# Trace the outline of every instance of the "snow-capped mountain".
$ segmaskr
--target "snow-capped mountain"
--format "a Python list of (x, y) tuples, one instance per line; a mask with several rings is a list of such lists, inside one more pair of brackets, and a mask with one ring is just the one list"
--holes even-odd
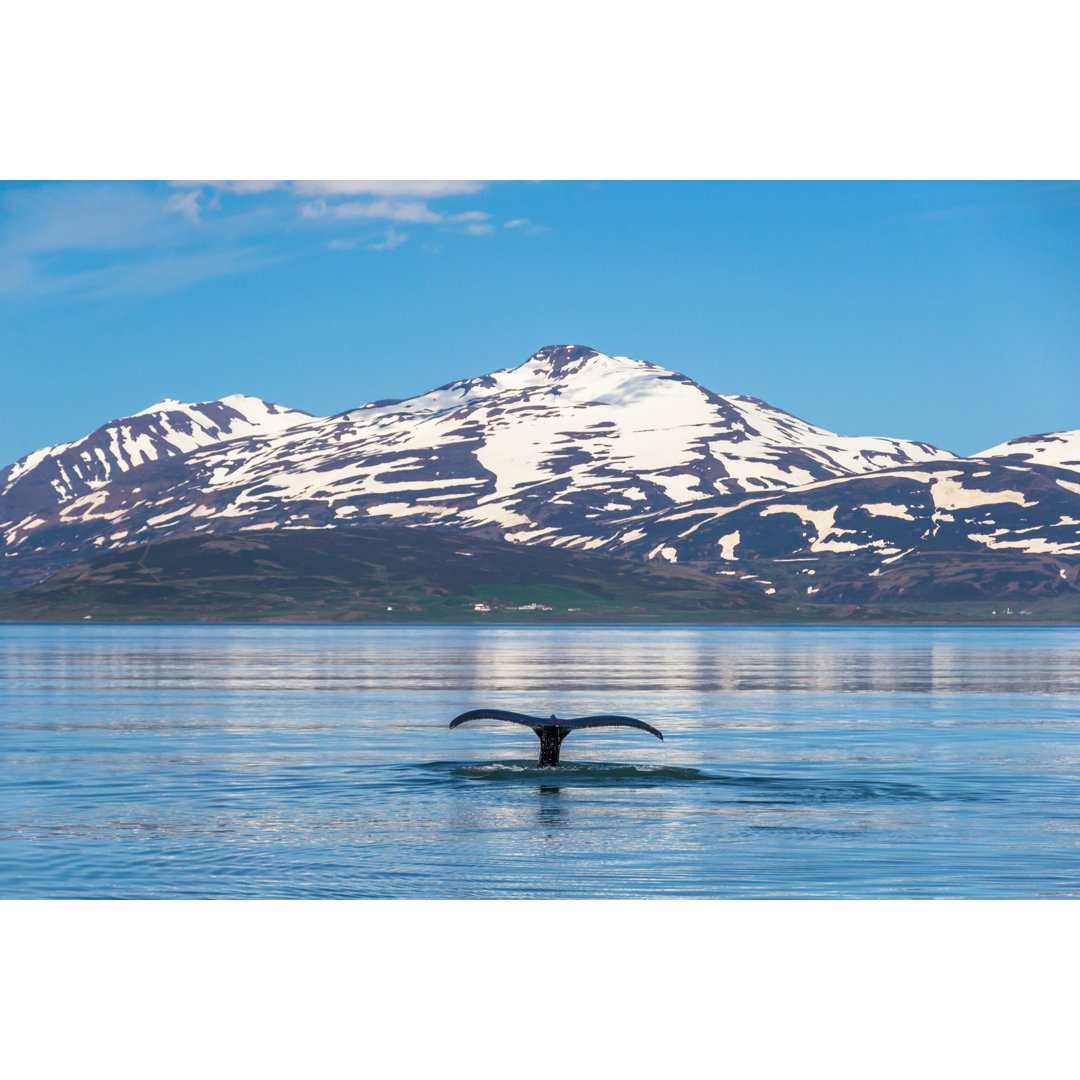
[[(5, 570), (70, 561), (90, 552), (171, 535), (261, 527), (339, 527), (375, 521), (485, 529), (515, 541), (597, 546), (612, 537), (611, 522), (629, 515), (658, 514), (696, 501), (791, 487), (916, 463), (954, 460), (953, 455), (926, 444), (874, 437), (848, 438), (823, 430), (750, 397), (718, 395), (663, 367), (578, 346), (552, 346), (514, 367), (450, 384), (408, 400), (376, 402), (329, 418), (314, 418), (272, 405), (245, 431), (246, 409), (227, 430), (214, 415), (223, 437), (185, 420), (158, 424), (158, 443), (138, 439), (155, 410), (107, 426), (76, 445), (39, 452), (13, 467), (9, 489), (49, 460), (52, 507), (41, 506), (45, 483), (35, 482), (35, 500), (0, 499), (0, 531), (5, 547)], [(166, 433), (179, 430), (191, 441), (177, 444)]]
[(882, 438), (850, 438), (818, 428), (754, 398), (714, 394), (682, 375), (644, 361), (608, 356), (580, 346), (556, 346), (542, 349), (523, 364), (479, 378), (459, 381), (406, 401), (380, 402), (343, 415), (342, 419), (369, 426), (396, 442), (405, 434), (412, 445), (439, 449), (467, 442), (477, 427), (483, 430), (483, 446), (476, 450), (476, 461), (496, 479), (487, 502), (550, 487), (553, 477), (563, 478), (553, 486), (560, 497), (571, 489), (618, 488), (617, 473), (623, 482), (622, 501), (627, 509), (680, 503), (712, 495), (793, 486), (829, 476), (848, 475), (909, 462), (953, 458), (951, 454), (925, 444)]
[(0, 472), (0, 519), (11, 523), (36, 512), (49, 512), (55, 507), (107, 484), (110, 480), (148, 462), (180, 456), (195, 449), (244, 435), (272, 433), (311, 417), (307, 414), (237, 393), (217, 401), (186, 404), (171, 399), (157, 403), (132, 416), (112, 421), (82, 439), (37, 450)]
[(755, 583), (766, 591), (818, 593), (813, 574), (840, 567), (845, 589), (878, 588), (887, 578), (903, 589), (918, 574), (897, 575), (926, 556), (952, 552), (954, 574), (963, 577), (967, 559), (1042, 559), (1035, 572), (1075, 588), (1080, 561), (1080, 431), (1019, 438), (965, 460), (920, 442), (834, 435), (751, 397), (717, 395), (672, 370), (575, 345), (542, 349), (523, 364), (452, 383), (407, 400), (379, 401), (325, 419), (239, 395), (198, 405), (164, 402), (101, 428), (80, 441), (35, 452), (0, 475), (0, 577), (8, 586), (34, 580), (88, 555), (159, 538), (264, 528), (338, 528), (387, 523), (476, 530), (512, 541), (688, 564)]
[(1080, 474), (1080, 430), (1035, 435), (1014, 439), (981, 452), (974, 457), (1002, 459), (1015, 464), (1033, 464), (1053, 466)]

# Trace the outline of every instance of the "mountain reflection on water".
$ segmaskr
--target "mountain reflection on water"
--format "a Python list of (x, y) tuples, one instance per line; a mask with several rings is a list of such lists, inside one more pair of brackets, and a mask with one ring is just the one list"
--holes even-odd
[[(1080, 630), (1057, 627), (254, 627), (4, 626), (0, 626), (0, 895), (96, 897), (1016, 896), (1073, 895), (1080, 887)], [(664, 743), (629, 729), (577, 731), (563, 744), (563, 767), (536, 769), (537, 740), (529, 730), (495, 722), (448, 731), (450, 717), (479, 705), (561, 716), (613, 711), (639, 716), (664, 730)]]

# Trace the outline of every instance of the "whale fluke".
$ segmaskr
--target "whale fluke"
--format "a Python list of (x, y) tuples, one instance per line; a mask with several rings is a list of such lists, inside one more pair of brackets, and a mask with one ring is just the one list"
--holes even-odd
[(461, 714), (450, 721), (448, 728), (452, 729), (472, 720), (491, 719), (515, 723), (530, 727), (540, 740), (540, 754), (538, 763), (540, 767), (558, 766), (561, 743), (571, 731), (592, 727), (631, 727), (646, 731), (663, 741), (663, 734), (656, 728), (638, 719), (619, 715), (601, 714), (575, 718), (560, 719), (553, 714), (547, 719), (499, 709), (474, 709)]

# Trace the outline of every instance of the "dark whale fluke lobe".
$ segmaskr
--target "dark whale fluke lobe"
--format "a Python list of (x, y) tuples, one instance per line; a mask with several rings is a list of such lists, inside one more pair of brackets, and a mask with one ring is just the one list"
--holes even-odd
[(638, 719), (619, 715), (599, 714), (576, 718), (560, 719), (553, 715), (546, 719), (499, 709), (474, 709), (461, 714), (450, 721), (449, 728), (454, 728), (472, 720), (491, 719), (515, 723), (530, 727), (540, 740), (539, 767), (551, 767), (559, 764), (560, 747), (563, 740), (571, 731), (594, 727), (631, 727), (646, 731), (663, 741), (663, 734), (656, 728)]

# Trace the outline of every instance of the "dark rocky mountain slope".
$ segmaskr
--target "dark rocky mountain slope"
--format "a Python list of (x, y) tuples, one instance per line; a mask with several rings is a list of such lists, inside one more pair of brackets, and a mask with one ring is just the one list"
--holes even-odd
[(365, 622), (569, 619), (768, 618), (783, 613), (752, 588), (685, 569), (588, 553), (563, 552), (541, 546), (520, 546), (448, 530), (383, 526), (343, 530), (250, 531), (223, 536), (204, 535), (161, 541), (99, 556), (64, 569), (44, 583), (0, 593), (0, 620), (59, 621), (276, 621)]

